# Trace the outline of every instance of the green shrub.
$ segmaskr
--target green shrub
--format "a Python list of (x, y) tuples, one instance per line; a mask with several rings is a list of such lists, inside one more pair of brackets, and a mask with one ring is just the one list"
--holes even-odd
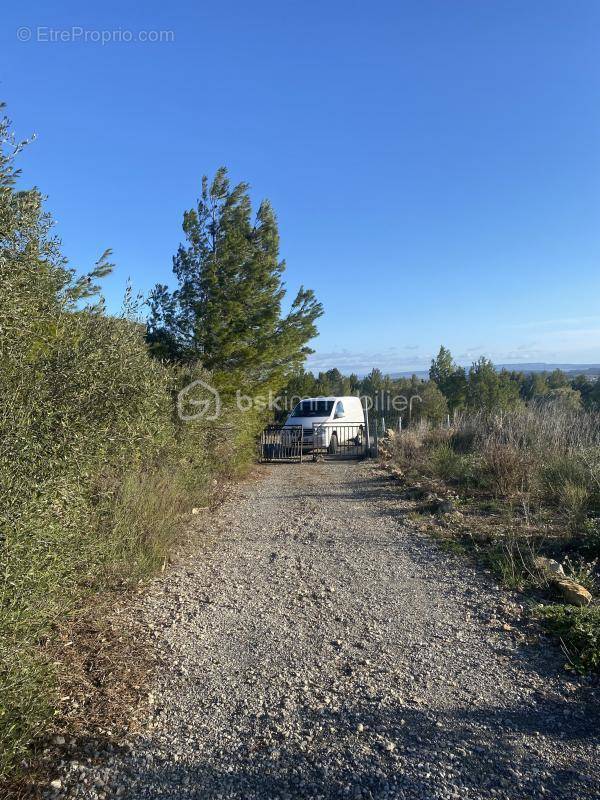
[(0, 779), (14, 769), (33, 739), (47, 731), (53, 715), (58, 676), (40, 645), (71, 615), (79, 613), (94, 593), (143, 578), (160, 566), (193, 505), (205, 505), (215, 479), (234, 477), (252, 458), (260, 416), (233, 411), (222, 415), (227, 421), (181, 423), (174, 410), (177, 391), (197, 377), (210, 378), (198, 367), (172, 368), (151, 359), (133, 303), (118, 317), (106, 315), (102, 303), (82, 306), (95, 290), (93, 280), (109, 268), (102, 259), (89, 278), (76, 279), (65, 265), (38, 192), (15, 192), (11, 157), (1, 150), (9, 139), (6, 120), (0, 124), (0, 473)]
[(0, 625), (0, 721), (0, 788), (3, 777), (10, 774), (16, 764), (27, 756), (31, 742), (45, 731), (52, 716), (54, 699), (52, 688), (55, 683), (55, 676), (51, 665), (33, 647), (21, 646), (15, 641), (10, 629)]
[(446, 443), (438, 446), (431, 450), (428, 456), (430, 467), (432, 474), (445, 480), (455, 482), (466, 485), (473, 481), (473, 465), (470, 457), (457, 453), (450, 445)]
[(580, 672), (589, 671), (600, 672), (600, 608), (596, 606), (584, 607), (575, 607), (556, 604), (542, 607), (537, 611), (547, 630), (560, 639), (574, 667)]
[(588, 518), (582, 521), (582, 525), (572, 543), (577, 552), (585, 558), (592, 559), (600, 559), (600, 520)]
[(566, 503), (568, 509), (574, 508), (578, 510), (586, 506), (590, 494), (588, 486), (589, 476), (585, 465), (579, 454), (570, 454), (562, 453), (552, 456), (539, 465), (538, 472), (538, 477), (540, 492), (545, 500), (550, 503), (563, 505)]
[(475, 444), (477, 436), (475, 428), (468, 425), (464, 417), (460, 419), (460, 424), (452, 429), (450, 440), (451, 445), (454, 451), (458, 453), (467, 454), (472, 453), (475, 448)]
[(532, 538), (520, 535), (515, 530), (506, 530), (501, 535), (491, 536), (480, 555), (496, 574), (499, 578), (501, 583), (508, 588), (520, 591), (527, 587), (531, 588), (541, 586), (536, 574), (531, 568), (536, 552), (536, 543)]

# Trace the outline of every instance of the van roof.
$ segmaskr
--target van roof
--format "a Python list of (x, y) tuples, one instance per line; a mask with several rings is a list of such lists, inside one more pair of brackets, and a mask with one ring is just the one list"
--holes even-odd
[(324, 400), (328, 401), (345, 400), (360, 400), (360, 397), (353, 395), (348, 396), (327, 396), (309, 397), (305, 397), (300, 400), (300, 402), (311, 401), (320, 401)]

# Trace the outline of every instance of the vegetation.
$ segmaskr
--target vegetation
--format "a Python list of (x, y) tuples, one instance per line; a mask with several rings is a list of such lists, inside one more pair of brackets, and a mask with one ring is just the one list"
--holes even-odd
[[(553, 597), (551, 587), (535, 567), (535, 555), (543, 554), (561, 562), (565, 573), (595, 594), (600, 553), (600, 414), (573, 409), (560, 403), (533, 403), (497, 415), (484, 411), (459, 413), (450, 427), (433, 427), (423, 423), (391, 438), (387, 443), (389, 457), (401, 470), (406, 481), (453, 498), (458, 512), (444, 533), (475, 550), (511, 588), (534, 590)], [(555, 604), (541, 615), (553, 632), (560, 631), (573, 662), (580, 667), (597, 669), (600, 660), (598, 607), (571, 611)]]
[[(0, 778), (12, 773), (37, 738), (48, 734), (68, 665), (56, 646), (64, 621), (82, 616), (103, 593), (129, 588), (162, 566), (194, 507), (210, 504), (216, 482), (237, 476), (253, 458), (255, 437), (265, 418), (261, 410), (240, 411), (234, 401), (235, 389), (250, 393), (286, 390), (288, 397), (358, 393), (373, 398), (373, 415), (409, 430), (395, 441), (394, 457), (410, 477), (445, 481), (465, 502), (501, 502), (513, 520), (518, 516), (527, 538), (495, 541), (488, 551), (514, 583), (527, 580), (523, 547), (545, 547), (550, 554), (571, 556), (571, 570), (592, 585), (595, 579), (594, 559), (600, 556), (600, 446), (596, 413), (600, 406), (600, 385), (582, 376), (571, 380), (560, 372), (533, 376), (497, 370), (484, 358), (465, 371), (443, 347), (432, 365), (429, 380), (392, 378), (375, 369), (363, 379), (333, 370), (314, 376), (301, 368), (322, 311), (311, 290), (300, 288), (285, 316), (277, 218), (267, 201), (260, 205), (254, 219), (247, 184), (231, 186), (224, 168), (210, 182), (204, 177), (198, 205), (184, 214), (185, 242), (174, 257), (175, 292), (159, 284), (150, 296), (150, 322), (143, 322), (142, 301), (128, 289), (120, 315), (107, 314), (97, 283), (112, 269), (108, 250), (89, 273), (79, 277), (65, 262), (38, 190), (17, 191), (15, 160), (25, 143), (14, 140), (7, 118), (0, 120), (0, 653)], [(547, 622), (559, 631), (577, 663), (598, 668), (598, 609), (567, 610), (545, 611)], [(175, 411), (194, 411), (191, 395), (178, 407), (179, 392), (199, 380), (218, 389), (226, 408), (220, 417), (184, 420)], [(398, 394), (407, 398), (404, 407), (387, 405)]]
[(446, 398), (451, 411), (461, 410), (498, 412), (518, 408), (533, 401), (539, 404), (548, 403), (572, 410), (583, 409), (600, 411), (600, 382), (591, 380), (585, 374), (571, 378), (559, 369), (549, 372), (525, 373), (520, 371), (496, 370), (491, 361), (482, 357), (474, 363), (467, 374), (464, 368), (456, 365), (453, 360), (450, 351), (442, 346), (437, 356), (432, 362), (429, 372), (430, 381), (434, 381)]
[(96, 282), (111, 270), (107, 251), (89, 274), (78, 278), (65, 262), (38, 190), (17, 191), (15, 159), (24, 144), (15, 141), (6, 118), (0, 120), (0, 525), (0, 777), (9, 775), (26, 755), (33, 741), (49, 730), (71, 654), (55, 654), (59, 632), (65, 621), (83, 613), (101, 593), (129, 587), (161, 566), (194, 506), (209, 504), (216, 480), (235, 477), (254, 456), (255, 436), (262, 422), (259, 413), (242, 413), (224, 396), (229, 408), (219, 419), (182, 422), (174, 410), (178, 392), (196, 379), (214, 384), (220, 373), (237, 374), (246, 387), (284, 381), (288, 367), (300, 365), (321, 308), (309, 291), (301, 290), (287, 318), (279, 319), (282, 264), (277, 262), (277, 231), (273, 211), (263, 203), (256, 227), (249, 227), (249, 203), (244, 185), (231, 191), (222, 170), (208, 191), (205, 181), (198, 210), (185, 214), (184, 225), (190, 248), (181, 248), (174, 262), (181, 286), (172, 298), (162, 291), (154, 293), (152, 325), (148, 334), (141, 318), (140, 300), (128, 291), (120, 316), (107, 315)]
[(281, 305), (285, 293), (281, 279), (286, 264), (279, 260), (279, 235), (275, 215), (268, 201), (261, 202), (254, 224), (247, 184), (241, 183), (231, 189), (225, 168), (221, 168), (210, 184), (205, 175), (202, 182), (202, 194), (197, 206), (184, 214), (183, 227), (188, 244), (180, 247), (174, 259), (174, 271), (180, 287), (171, 294), (164, 285), (157, 285), (150, 298), (151, 310), (148, 338), (155, 352), (167, 355), (171, 360), (201, 361), (222, 385), (279, 391), (292, 369), (299, 368), (310, 350), (306, 343), (316, 335), (315, 321), (322, 313), (322, 306), (316, 300), (312, 291), (300, 288), (286, 317), (281, 317)]
[[(371, 418), (389, 430), (385, 448), (393, 467), (407, 485), (433, 495), (450, 496), (457, 510), (451, 522), (436, 519), (432, 526), (449, 547), (466, 547), (478, 554), (510, 588), (530, 590), (555, 600), (547, 581), (534, 566), (534, 556), (544, 554), (562, 562), (564, 573), (596, 595), (600, 557), (600, 380), (594, 381), (583, 375), (571, 377), (560, 371), (528, 374), (496, 369), (489, 359), (481, 358), (467, 370), (455, 364), (450, 351), (443, 346), (429, 368), (429, 379), (388, 377), (376, 369), (362, 379), (355, 375), (343, 376), (337, 368), (314, 375), (300, 370), (293, 375), (286, 390), (290, 399), (300, 396), (355, 394), (371, 398)], [(555, 602), (544, 609), (541, 616), (550, 631), (560, 636), (571, 663), (578, 669), (600, 669), (600, 619), (597, 606), (571, 609)], [(393, 398), (406, 397), (406, 406), (393, 406)], [(424, 501), (421, 508), (429, 514), (433, 504)]]
[[(583, 375), (571, 377), (561, 371), (530, 373), (497, 369), (490, 360), (482, 357), (467, 370), (463, 367), (456, 365), (449, 350), (442, 346), (437, 357), (432, 362), (427, 381), (414, 375), (410, 378), (385, 376), (377, 367), (360, 379), (356, 374), (344, 375), (335, 368), (315, 374), (298, 369), (289, 380), (285, 392), (291, 403), (294, 398), (306, 396), (357, 394), (372, 399), (371, 416), (385, 422), (387, 428), (403, 428), (425, 421), (436, 423), (464, 412), (474, 413), (484, 411), (492, 414), (523, 409), (533, 403), (538, 406), (549, 405), (575, 411), (579, 410), (600, 411), (600, 382)], [(406, 404), (391, 402), (395, 399), (406, 398)]]
[(554, 604), (539, 608), (538, 614), (545, 624), (546, 628), (561, 640), (567, 656), (570, 660), (570, 665), (579, 671), (589, 671), (600, 672), (600, 610), (597, 606), (591, 607), (578, 608), (559, 604)]

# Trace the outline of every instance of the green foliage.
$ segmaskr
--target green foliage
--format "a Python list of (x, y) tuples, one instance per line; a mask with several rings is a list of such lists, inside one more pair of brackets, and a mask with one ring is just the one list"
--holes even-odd
[(531, 373), (523, 379), (521, 390), (521, 396), (527, 400), (531, 400), (543, 397), (549, 393), (550, 389), (546, 375), (546, 373)]
[(102, 300), (97, 298), (98, 282), (111, 269), (108, 250), (87, 276), (76, 277), (66, 264), (37, 190), (16, 192), (14, 158), (22, 146), (12, 139), (6, 118), (0, 124), (0, 447), (0, 780), (23, 757), (32, 739), (46, 731), (52, 716), (59, 669), (48, 662), (40, 646), (67, 617), (78, 613), (95, 593), (140, 579), (160, 566), (193, 505), (205, 505), (216, 476), (234, 477), (253, 456), (254, 440), (260, 421), (256, 415), (230, 411), (222, 421), (181, 423), (174, 411), (177, 390), (207, 373), (192, 363), (184, 367), (168, 366), (150, 357), (136, 303), (129, 290), (121, 317), (106, 316)]
[(600, 410), (600, 380), (592, 381), (585, 374), (571, 378), (559, 369), (550, 372), (537, 372), (527, 373), (503, 370), (498, 372), (491, 361), (482, 357), (472, 365), (467, 377), (463, 368), (456, 365), (449, 350), (442, 346), (437, 356), (431, 363), (429, 377), (440, 389), (446, 398), (451, 412), (466, 407), (472, 412), (482, 410), (495, 413), (517, 408), (520, 400), (527, 402), (545, 402), (557, 408), (574, 411), (584, 408), (588, 410)]
[(450, 411), (454, 411), (463, 407), (466, 401), (467, 389), (467, 382), (465, 370), (455, 364), (449, 350), (441, 346), (437, 357), (432, 361), (429, 373), (430, 380), (434, 382), (447, 400)]
[(413, 410), (412, 421), (426, 420), (433, 424), (439, 424), (446, 420), (448, 412), (448, 405), (446, 399), (434, 382), (429, 382), (424, 384), (418, 393), (419, 402), (413, 402)]
[(551, 389), (545, 396), (545, 400), (551, 403), (556, 407), (565, 409), (571, 411), (576, 411), (582, 408), (582, 400), (580, 392), (569, 386), (564, 386), (555, 389)]
[(499, 373), (488, 359), (482, 357), (474, 363), (469, 372), (467, 388), (467, 407), (472, 410), (483, 410), (494, 413), (515, 408), (519, 403), (519, 387), (505, 370)]
[(435, 447), (430, 451), (428, 456), (430, 464), (430, 468), (433, 475), (447, 481), (457, 482), (466, 486), (474, 480), (472, 457), (461, 454), (455, 451), (450, 443), (446, 442)]
[(573, 543), (578, 553), (584, 557), (599, 560), (600, 558), (600, 519), (596, 518), (587, 518), (582, 521)]
[(600, 673), (600, 607), (596, 606), (582, 607), (575, 607), (556, 604), (538, 608), (538, 614), (548, 631), (560, 639), (575, 669), (581, 672), (591, 671)]
[(406, 409), (374, 407), (370, 416), (385, 417), (387, 426), (396, 427), (398, 417), (402, 417), (402, 426), (444, 420), (448, 411), (452, 416), (467, 409), (470, 415), (482, 412), (493, 415), (517, 411), (525, 404), (532, 406), (546, 405), (554, 413), (600, 410), (600, 381), (592, 381), (584, 375), (570, 379), (562, 371), (531, 373), (504, 370), (498, 371), (489, 359), (483, 358), (474, 363), (467, 374), (464, 368), (456, 365), (449, 350), (442, 346), (436, 358), (432, 360), (429, 372), (429, 381), (412, 378), (391, 378), (376, 367), (361, 380), (356, 375), (345, 376), (336, 368), (321, 372), (317, 376), (301, 371), (290, 375), (286, 393), (290, 396), (303, 396), (357, 394), (375, 399), (387, 397), (407, 397)]
[(598, 587), (598, 578), (597, 580), (599, 558), (595, 558), (591, 561), (588, 561), (580, 555), (567, 555), (563, 560), (562, 565), (566, 576), (580, 584), (593, 594), (597, 593)]
[(429, 372), (430, 379), (436, 383), (442, 389), (456, 369), (456, 366), (449, 350), (441, 345), (437, 358), (432, 360)]
[(301, 365), (310, 350), (306, 343), (316, 335), (315, 322), (322, 313), (322, 306), (316, 300), (312, 291), (300, 288), (286, 317), (281, 317), (281, 306), (285, 293), (282, 281), (285, 263), (279, 260), (279, 236), (276, 217), (268, 201), (261, 202), (254, 220), (247, 184), (241, 183), (232, 188), (225, 168), (220, 168), (210, 184), (206, 176), (202, 179), (202, 193), (196, 207), (184, 213), (183, 227), (188, 246), (181, 245), (174, 259), (174, 272), (180, 286), (171, 296), (163, 285), (157, 286), (151, 296), (151, 312), (148, 338), (158, 355), (188, 362), (199, 361), (214, 374), (222, 387), (241, 388), (250, 384), (256, 389), (281, 388), (287, 376)]
[(547, 380), (550, 390), (557, 390), (563, 388), (569, 387), (569, 380), (567, 376), (561, 369), (556, 369), (547, 375)]
[(526, 540), (521, 542), (518, 537), (510, 534), (506, 536), (494, 537), (483, 546), (479, 546), (478, 553), (480, 557), (498, 577), (502, 585), (512, 590), (521, 591), (532, 585), (532, 573), (530, 566), (532, 553), (530, 545)]
[(582, 513), (592, 505), (597, 489), (595, 485), (595, 471), (600, 463), (600, 453), (593, 448), (586, 451), (584, 459), (579, 452), (563, 453), (549, 453), (539, 466), (537, 474), (537, 482), (541, 496), (549, 503), (561, 507), (569, 514), (579, 519)]

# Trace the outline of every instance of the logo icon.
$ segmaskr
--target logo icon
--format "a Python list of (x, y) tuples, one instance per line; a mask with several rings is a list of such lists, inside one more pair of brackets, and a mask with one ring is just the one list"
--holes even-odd
[(209, 384), (198, 378), (180, 391), (177, 397), (177, 409), (179, 418), (183, 421), (192, 421), (204, 418), (208, 421), (215, 421), (221, 414), (221, 402), (219, 392)]

